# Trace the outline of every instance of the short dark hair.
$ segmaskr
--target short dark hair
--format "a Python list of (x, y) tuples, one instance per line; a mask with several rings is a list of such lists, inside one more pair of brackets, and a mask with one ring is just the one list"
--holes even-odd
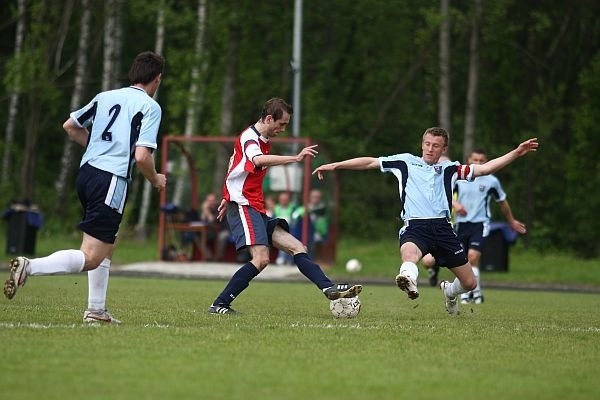
[(260, 120), (263, 122), (267, 115), (272, 115), (273, 119), (276, 121), (283, 117), (283, 113), (286, 112), (291, 116), (293, 113), (293, 107), (282, 99), (280, 98), (270, 98), (264, 105), (261, 113)]
[(450, 136), (449, 138), (449, 134), (444, 128), (438, 127), (433, 127), (429, 128), (424, 132), (423, 137), (428, 134), (435, 136), (440, 136), (444, 138), (444, 145), (447, 146), (449, 142)]
[(165, 63), (165, 59), (160, 55), (150, 51), (145, 51), (136, 56), (132, 64), (128, 74), (131, 84), (147, 84), (154, 80), (159, 74), (163, 73)]
[(482, 154), (483, 155), (487, 158), (487, 154), (485, 150), (484, 149), (479, 147), (480, 148), (474, 148), (470, 153), (470, 154), (474, 154), (474, 153), (478, 154)]

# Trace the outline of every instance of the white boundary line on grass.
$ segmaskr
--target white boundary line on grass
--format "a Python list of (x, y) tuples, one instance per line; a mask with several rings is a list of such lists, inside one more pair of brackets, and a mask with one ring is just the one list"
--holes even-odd
[[(70, 324), (59, 324), (25, 323), (8, 323), (4, 322), (0, 324), (0, 329), (15, 329), (19, 328), (38, 329), (79, 329), (98, 328), (104, 326), (103, 324), (99, 323), (92, 323)], [(168, 329), (172, 327), (169, 325), (164, 325), (153, 322), (155, 323), (144, 324), (142, 328), (151, 328)], [(118, 326), (116, 325), (109, 325), (112, 326)]]

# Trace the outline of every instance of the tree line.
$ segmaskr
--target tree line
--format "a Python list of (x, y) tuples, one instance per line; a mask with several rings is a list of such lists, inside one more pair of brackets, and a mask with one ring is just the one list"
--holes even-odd
[[(451, 134), (450, 158), (463, 160), (472, 147), (483, 147), (492, 158), (509, 150), (529, 136), (538, 136), (541, 150), (498, 173), (516, 216), (528, 224), (527, 246), (571, 251), (586, 257), (599, 257), (600, 162), (594, 149), (598, 149), (600, 98), (600, 27), (598, 2), (581, 0), (561, 2), (414, 0), (303, 0), (301, 135), (319, 142), (323, 152), (331, 161), (362, 155), (378, 156), (403, 152), (420, 153), (420, 135), (430, 126), (444, 126)], [(68, 141), (61, 127), (69, 112), (83, 105), (98, 91), (127, 85), (127, 69), (135, 54), (148, 49), (164, 54), (168, 64), (157, 100), (164, 109), (160, 135), (235, 135), (256, 119), (260, 106), (269, 97), (293, 98), (292, 47), (294, 0), (268, 1), (166, 0), (13, 0), (0, 2), (2, 21), (0, 119), (4, 131), (0, 138), (2, 202), (31, 200), (46, 213), (48, 229), (65, 229), (65, 221), (77, 221), (80, 211), (73, 187), (81, 150)], [(348, 176), (341, 172), (340, 232), (344, 235), (372, 237), (397, 231), (400, 207), (394, 178), (366, 171)], [(155, 228), (158, 200), (138, 176), (133, 187), (127, 225), (142, 232)], [(226, 167), (229, 149), (218, 149), (212, 179), (216, 191)]]

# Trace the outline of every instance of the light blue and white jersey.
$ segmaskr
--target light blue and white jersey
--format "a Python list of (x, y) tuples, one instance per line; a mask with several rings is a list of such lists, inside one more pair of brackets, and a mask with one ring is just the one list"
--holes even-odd
[(457, 179), (473, 180), (473, 168), (468, 165), (462, 165), (456, 161), (446, 161), (431, 165), (427, 164), (422, 158), (407, 153), (379, 158), (380, 170), (384, 172), (391, 172), (398, 179), (400, 199), (402, 205), (401, 218), (405, 221), (413, 219), (450, 218), (450, 213), (452, 202), (452, 193), (454, 184)]
[(80, 166), (88, 163), (96, 168), (106, 171), (123, 178), (130, 179), (133, 166), (135, 161), (134, 157), (136, 145), (153, 149), (157, 149), (157, 137), (162, 113), (159, 104), (153, 99), (141, 88), (131, 86), (123, 88), (99, 93), (91, 102), (84, 107), (71, 113), (70, 117), (81, 127), (88, 128), (92, 126), (85, 152), (81, 160)]
[(477, 176), (473, 181), (469, 182), (461, 181), (456, 183), (455, 192), (457, 192), (457, 201), (465, 207), (467, 214), (463, 216), (455, 214), (455, 223), (468, 222), (476, 223), (481, 222), (487, 223), (491, 220), (490, 200), (493, 199), (497, 202), (506, 200), (506, 195), (498, 179), (492, 175)]

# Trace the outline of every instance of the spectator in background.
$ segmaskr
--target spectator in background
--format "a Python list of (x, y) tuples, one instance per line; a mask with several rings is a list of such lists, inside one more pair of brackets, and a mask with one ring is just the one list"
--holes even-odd
[[(292, 227), (292, 214), (296, 208), (296, 204), (292, 202), (291, 195), (290, 191), (285, 191), (279, 193), (277, 202), (274, 207), (273, 212), (273, 217), (285, 220), (288, 224), (288, 226)], [(293, 265), (293, 257), (284, 251), (279, 249), (278, 256), (275, 263), (278, 265)]]
[[(328, 239), (329, 225), (329, 219), (327, 207), (323, 200), (323, 195), (321, 190), (317, 189), (312, 189), (309, 193), (308, 206), (308, 241), (307, 245), (309, 253), (314, 256), (314, 248), (316, 244), (324, 243)], [(299, 206), (292, 214), (292, 234), (300, 240), (302, 239), (302, 233), (304, 225), (303, 222), (305, 214), (305, 210), (303, 206)]]
[[(214, 193), (208, 193), (202, 204), (200, 218), (201, 222), (206, 223), (210, 227), (207, 238), (208, 247), (202, 250), (207, 260), (221, 261), (223, 258), (226, 246), (229, 241), (230, 233), (225, 221), (220, 221), (217, 219), (218, 213), (218, 207), (217, 198)], [(214, 248), (214, 256), (211, 247), (212, 244)]]
[(266, 215), (272, 218), (273, 218), (275, 214), (275, 210), (276, 202), (273, 196), (268, 194), (265, 198), (265, 205)]

